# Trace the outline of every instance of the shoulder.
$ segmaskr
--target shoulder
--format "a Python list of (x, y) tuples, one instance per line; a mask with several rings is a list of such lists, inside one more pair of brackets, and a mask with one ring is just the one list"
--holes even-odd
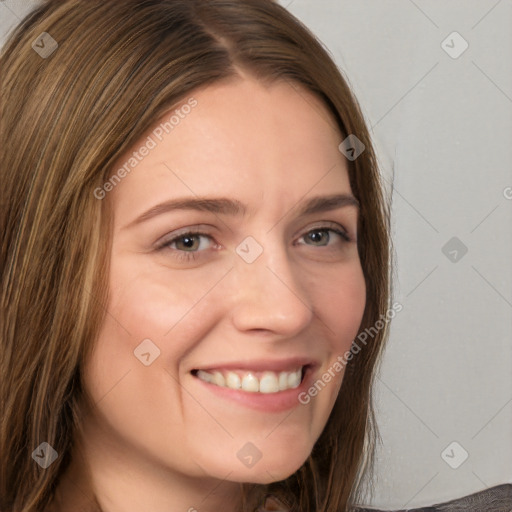
[(484, 511), (489, 512), (512, 512), (512, 484), (503, 484), (466, 496), (456, 499), (420, 508), (396, 510), (385, 510), (370, 508), (355, 508), (350, 512), (480, 512)]

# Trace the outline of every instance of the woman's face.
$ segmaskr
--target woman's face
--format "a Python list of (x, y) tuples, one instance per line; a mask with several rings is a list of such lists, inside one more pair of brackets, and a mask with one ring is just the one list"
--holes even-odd
[[(179, 104), (172, 126), (162, 127), (174, 112), (167, 113), (114, 168), (119, 177), (103, 200), (113, 202), (114, 220), (108, 309), (93, 356), (86, 369), (86, 385), (97, 405), (95, 420), (103, 428), (91, 431), (86, 443), (102, 446), (101, 457), (112, 455), (125, 467), (135, 461), (188, 477), (262, 483), (284, 479), (302, 466), (327, 422), (344, 375), (334, 363), (349, 349), (358, 331), (366, 301), (365, 283), (356, 247), (358, 207), (352, 203), (346, 160), (337, 147), (343, 141), (325, 107), (312, 94), (283, 82), (269, 88), (247, 78), (202, 89)], [(117, 172), (132, 157), (136, 159), (126, 166), (129, 172)], [(339, 195), (338, 200), (317, 200)], [(316, 384), (317, 394), (307, 392)]]

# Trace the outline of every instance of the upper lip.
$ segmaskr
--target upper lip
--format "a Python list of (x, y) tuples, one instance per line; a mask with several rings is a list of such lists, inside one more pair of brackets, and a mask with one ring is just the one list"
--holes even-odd
[(219, 370), (236, 370), (271, 371), (275, 372), (284, 371), (293, 371), (299, 367), (308, 366), (316, 366), (318, 363), (310, 357), (294, 357), (291, 358), (276, 360), (263, 359), (257, 360), (231, 361), (227, 362), (211, 363), (205, 366), (197, 366), (192, 370), (202, 370), (206, 371)]

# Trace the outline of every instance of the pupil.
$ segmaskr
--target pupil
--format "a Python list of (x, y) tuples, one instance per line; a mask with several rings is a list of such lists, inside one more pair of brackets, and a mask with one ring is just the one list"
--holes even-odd
[(311, 233), (310, 238), (315, 242), (320, 242), (323, 234), (323, 232), (318, 231), (316, 232)]
[(190, 247), (194, 245), (194, 239), (191, 237), (186, 236), (186, 237), (183, 238), (184, 244), (187, 248), (192, 248)]

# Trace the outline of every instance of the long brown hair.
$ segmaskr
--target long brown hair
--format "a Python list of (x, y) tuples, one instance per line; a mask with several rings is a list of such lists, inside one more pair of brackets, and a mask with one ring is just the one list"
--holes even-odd
[[(92, 192), (111, 176), (112, 164), (166, 112), (199, 88), (237, 75), (237, 68), (267, 83), (283, 79), (316, 94), (333, 114), (343, 138), (354, 133), (366, 148), (358, 158), (348, 162), (351, 189), (360, 203), (358, 249), (366, 283), (367, 301), (359, 332), (372, 326), (388, 312), (391, 292), (389, 208), (384, 197), (376, 156), (358, 102), (322, 44), (292, 15), (272, 0), (45, 0), (12, 32), (0, 55), (2, 101), (0, 105), (1, 185), (1, 294), (2, 322), (0, 353), (1, 388), (0, 441), (0, 510), (11, 512), (42, 512), (50, 504), (59, 480), (70, 463), (70, 452), (87, 396), (80, 371), (89, 356), (106, 310), (111, 224), (108, 201), (99, 201)], [(348, 510), (361, 499), (363, 477), (371, 473), (377, 432), (372, 400), (372, 385), (388, 331), (387, 326), (376, 333), (348, 363), (338, 399), (325, 428), (306, 463), (285, 481), (255, 487), (259, 494), (272, 493), (294, 510), (330, 512)], [(59, 457), (43, 471), (30, 455), (44, 441), (55, 449)]]

